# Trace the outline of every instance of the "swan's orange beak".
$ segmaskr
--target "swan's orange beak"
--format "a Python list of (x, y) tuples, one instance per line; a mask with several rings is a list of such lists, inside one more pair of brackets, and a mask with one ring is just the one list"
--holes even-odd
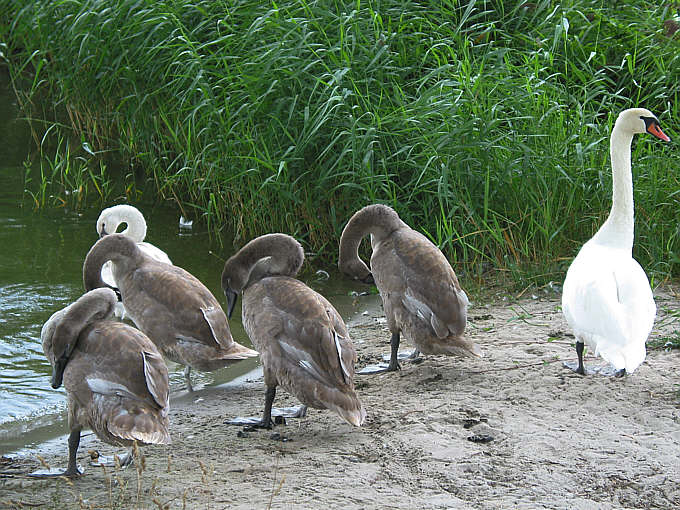
[(658, 124), (654, 122), (651, 122), (647, 128), (647, 132), (651, 134), (664, 141), (669, 142), (670, 138), (666, 135), (663, 132)]

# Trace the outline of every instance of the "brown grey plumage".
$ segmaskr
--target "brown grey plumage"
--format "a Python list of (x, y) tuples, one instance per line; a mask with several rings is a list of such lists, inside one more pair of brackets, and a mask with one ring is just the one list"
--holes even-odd
[[(339, 250), (339, 268), (343, 273), (365, 282), (374, 280), (382, 299), (388, 326), (392, 334), (392, 354), (388, 370), (398, 369), (397, 354), (400, 333), (411, 339), (419, 351), (427, 354), (482, 355), (479, 346), (463, 337), (467, 316), (468, 299), (460, 285), (454, 271), (440, 250), (424, 236), (404, 223), (393, 209), (379, 203), (362, 208), (352, 216), (342, 233)], [(362, 237), (371, 235), (372, 253), (370, 270), (359, 257), (358, 250)]]
[(83, 277), (86, 290), (106, 286), (101, 277), (101, 267), (108, 260), (114, 261), (114, 276), (121, 294), (123, 303), (131, 319), (156, 345), (164, 356), (173, 361), (187, 366), (187, 382), (191, 388), (188, 374), (189, 368), (205, 371), (212, 371), (244, 359), (257, 356), (257, 352), (239, 344), (233, 340), (226, 316), (219, 303), (209, 290), (197, 279), (185, 270), (174, 265), (158, 262), (141, 251), (133, 240), (122, 234), (111, 234), (103, 237), (88, 251), (83, 268)]
[(82, 428), (91, 428), (103, 442), (118, 446), (131, 446), (135, 441), (141, 444), (166, 444), (170, 442), (168, 427), (168, 403), (169, 385), (167, 368), (155, 345), (140, 331), (126, 324), (107, 320), (112, 315), (117, 298), (111, 289), (97, 289), (84, 294), (74, 303), (52, 315), (45, 323), (41, 332), (43, 350), (54, 370), (52, 384), (56, 388), (63, 383), (68, 395), (68, 416), (71, 433), (69, 439), (69, 463), (64, 476), (77, 476), (76, 455)]
[(361, 426), (366, 414), (354, 390), (354, 366), (356, 355), (345, 324), (336, 310), (324, 297), (294, 278), (303, 262), (304, 256), (301, 245), (293, 238), (284, 234), (268, 234), (252, 240), (226, 262), (222, 277), (222, 286), (232, 309), (237, 293), (242, 293), (242, 316), (244, 326), (254, 344), (259, 351), (264, 368), (264, 377), (267, 393), (264, 416), (260, 426), (271, 426), (270, 411), (276, 387), (280, 385), (295, 396), (304, 404), (312, 407), (332, 410), (353, 426)]

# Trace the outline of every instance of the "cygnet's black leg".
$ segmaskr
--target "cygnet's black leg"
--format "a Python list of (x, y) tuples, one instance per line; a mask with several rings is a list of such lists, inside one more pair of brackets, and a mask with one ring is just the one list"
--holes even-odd
[[(266, 387), (265, 394), (265, 408), (261, 419), (254, 417), (237, 417), (227, 421), (224, 423), (231, 425), (243, 426), (257, 428), (262, 428), (271, 429), (273, 425), (272, 416), (272, 407), (276, 392), (276, 386), (271, 387)], [(303, 406), (305, 410), (296, 410), (302, 417), (306, 412), (306, 406)], [(282, 415), (287, 417), (288, 415), (283, 411)]]
[(563, 362), (563, 366), (581, 375), (585, 375), (586, 374), (584, 365), (583, 361), (584, 343), (577, 340), (576, 345), (576, 351), (578, 359), (578, 363), (568, 362)]
[(80, 428), (72, 430), (69, 436), (68, 440), (69, 452), (69, 456), (68, 465), (66, 470), (62, 475), (69, 477), (76, 477), (82, 474), (78, 469), (76, 461), (76, 456), (79, 445), (80, 439)]
[(188, 392), (193, 392), (193, 388), (190, 377), (191, 371), (191, 366), (187, 365), (186, 366), (184, 372), (184, 376), (186, 381), (187, 387)]
[(272, 429), (273, 423), (271, 417), (271, 411), (276, 392), (276, 386), (267, 386), (265, 393), (265, 407), (263, 413), (262, 418), (259, 424), (253, 426), (260, 428)]
[(395, 371), (400, 370), (400, 366), (398, 360), (398, 350), (400, 342), (400, 335), (398, 331), (392, 334), (390, 343), (391, 345), (391, 353), (390, 362), (388, 366), (386, 371)]
[(359, 374), (363, 375), (381, 373), (400, 370), (398, 349), (400, 342), (400, 336), (398, 332), (392, 334), (390, 343), (391, 347), (391, 351), (389, 360), (389, 364), (382, 363), (367, 366), (357, 372)]
[(27, 476), (38, 478), (52, 478), (64, 476), (70, 478), (81, 476), (82, 472), (78, 468), (76, 458), (77, 451), (79, 446), (81, 429), (80, 428), (72, 430), (68, 438), (69, 456), (67, 469), (64, 471), (54, 468), (50, 469), (40, 470), (31, 473)]

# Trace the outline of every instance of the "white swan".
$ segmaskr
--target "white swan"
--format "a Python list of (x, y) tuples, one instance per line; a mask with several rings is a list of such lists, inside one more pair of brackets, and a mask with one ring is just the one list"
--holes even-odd
[[(127, 227), (120, 233), (130, 237), (145, 254), (160, 262), (173, 264), (166, 253), (152, 244), (145, 242), (147, 227), (144, 217), (138, 209), (131, 205), (121, 204), (105, 209), (101, 212), (96, 224), (96, 230), (100, 237), (110, 234), (116, 233), (119, 226), (124, 223)], [(113, 275), (113, 263), (109, 261), (103, 265), (101, 275), (103, 280), (107, 285), (117, 288), (118, 286)], [(116, 317), (124, 318), (126, 314), (123, 306), (120, 302), (116, 307), (115, 312)]]
[(578, 363), (564, 364), (579, 374), (585, 374), (583, 363), (583, 350), (585, 343), (616, 369), (616, 375), (633, 372), (646, 358), (645, 343), (653, 325), (656, 308), (649, 282), (644, 271), (632, 255), (634, 235), (634, 213), (631, 162), (631, 142), (634, 134), (647, 132), (665, 141), (671, 141), (660, 129), (658, 119), (646, 109), (636, 108), (623, 111), (618, 117), (611, 134), (610, 149), (613, 179), (613, 201), (609, 217), (595, 235), (581, 249), (568, 270), (563, 288), (562, 305), (564, 315), (575, 334)]

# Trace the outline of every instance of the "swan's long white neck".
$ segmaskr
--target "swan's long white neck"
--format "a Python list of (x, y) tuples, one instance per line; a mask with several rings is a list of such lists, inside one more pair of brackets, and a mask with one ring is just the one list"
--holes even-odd
[(612, 208), (608, 218), (593, 238), (596, 243), (632, 251), (634, 236), (634, 210), (633, 189), (631, 165), (631, 147), (633, 134), (615, 124), (610, 140), (610, 153), (612, 169), (613, 188), (612, 193)]
[(121, 233), (126, 235), (132, 239), (136, 242), (141, 242), (145, 240), (146, 234), (146, 224), (143, 217), (141, 215), (131, 214), (126, 219), (127, 226)]

